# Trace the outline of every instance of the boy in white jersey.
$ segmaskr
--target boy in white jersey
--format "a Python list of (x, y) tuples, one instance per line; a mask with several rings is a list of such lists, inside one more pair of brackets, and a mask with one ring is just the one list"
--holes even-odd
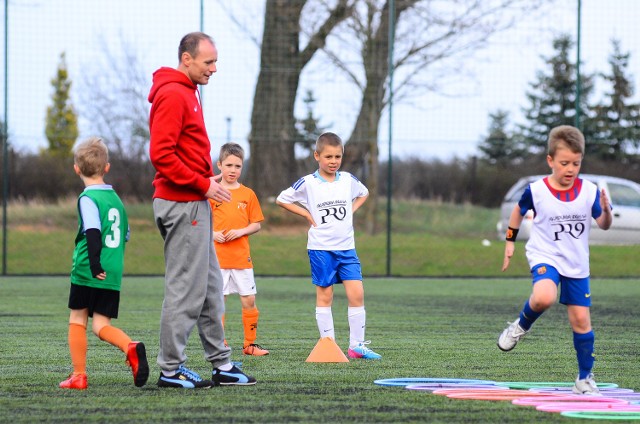
[(592, 216), (600, 228), (608, 230), (612, 222), (611, 206), (604, 189), (600, 193), (596, 185), (578, 177), (584, 153), (585, 140), (583, 134), (576, 128), (566, 125), (553, 128), (549, 134), (547, 162), (551, 170), (551, 175), (528, 185), (511, 215), (506, 236), (505, 254), (502, 270), (506, 270), (514, 253), (516, 236), (524, 215), (530, 209), (534, 210), (534, 219), (530, 238), (526, 245), (526, 253), (533, 279), (532, 295), (525, 303), (519, 317), (502, 332), (498, 340), (498, 348), (509, 352), (530, 329), (535, 320), (556, 301), (558, 286), (561, 285), (560, 303), (567, 305), (568, 318), (573, 331), (574, 347), (576, 351), (579, 371), (573, 390), (577, 394), (600, 394), (592, 374), (595, 336), (591, 326), (590, 313), (591, 298), (589, 284), (589, 247), (588, 242)]
[(382, 357), (367, 347), (370, 342), (364, 340), (366, 318), (361, 267), (355, 248), (353, 221), (353, 214), (365, 201), (368, 196), (368, 190), (357, 178), (346, 172), (338, 172), (343, 156), (343, 146), (341, 138), (334, 133), (326, 132), (317, 138), (314, 154), (320, 168), (312, 174), (304, 176), (287, 189), (281, 192), (276, 201), (279, 206), (306, 219), (310, 225), (307, 247), (310, 260), (312, 282), (316, 287), (316, 319), (321, 338), (328, 337), (335, 339), (332, 311), (333, 285), (343, 283), (348, 303), (348, 318), (350, 330), (350, 342), (348, 353), (349, 358), (378, 359)]

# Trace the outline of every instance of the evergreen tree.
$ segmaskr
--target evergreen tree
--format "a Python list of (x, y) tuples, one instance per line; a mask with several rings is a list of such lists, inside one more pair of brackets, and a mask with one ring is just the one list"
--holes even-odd
[(497, 165), (503, 167), (507, 166), (523, 156), (524, 150), (519, 144), (518, 137), (514, 135), (507, 129), (509, 122), (509, 113), (504, 110), (498, 110), (489, 114), (490, 121), (488, 130), (488, 134), (484, 140), (479, 144), (478, 148), (482, 154), (481, 159), (492, 165)]
[(318, 136), (325, 132), (325, 128), (320, 126), (319, 119), (314, 114), (314, 107), (316, 100), (312, 90), (307, 90), (306, 94), (303, 100), (305, 104), (307, 113), (304, 119), (296, 119), (296, 137), (295, 141), (297, 146), (312, 156), (315, 149), (315, 141), (317, 140)]
[(640, 104), (628, 103), (634, 94), (634, 88), (631, 79), (627, 74), (629, 63), (630, 53), (622, 53), (619, 40), (612, 40), (613, 53), (609, 56), (610, 74), (601, 75), (610, 86), (611, 90), (607, 94), (607, 99), (595, 107), (594, 127), (596, 131), (592, 139), (597, 147), (597, 155), (604, 159), (617, 160), (622, 159), (631, 148), (638, 148), (640, 144)]
[(72, 150), (79, 133), (78, 128), (77, 116), (71, 103), (70, 96), (71, 81), (69, 80), (65, 57), (64, 51), (60, 56), (60, 60), (55, 77), (50, 81), (53, 88), (52, 100), (53, 104), (47, 108), (45, 134), (49, 143), (49, 146), (46, 152), (54, 156), (63, 157), (72, 157)]
[[(549, 65), (550, 71), (549, 75), (540, 70), (537, 74), (537, 81), (531, 84), (531, 90), (526, 93), (531, 106), (524, 109), (525, 117), (528, 122), (520, 127), (522, 137), (531, 153), (546, 153), (548, 132), (554, 127), (561, 125), (575, 125), (576, 113), (576, 97), (577, 89), (576, 64), (570, 60), (570, 53), (574, 44), (569, 34), (560, 36), (553, 41), (554, 55), (545, 59), (545, 63)], [(582, 75), (580, 105), (581, 128), (586, 138), (590, 139), (593, 132), (589, 114), (588, 100), (593, 90), (593, 75)]]

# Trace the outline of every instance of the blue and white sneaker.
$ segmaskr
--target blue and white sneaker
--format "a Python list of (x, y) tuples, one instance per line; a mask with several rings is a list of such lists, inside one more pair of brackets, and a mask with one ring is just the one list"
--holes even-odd
[(249, 376), (243, 373), (236, 365), (232, 365), (232, 368), (228, 371), (224, 371), (217, 368), (213, 370), (212, 375), (212, 381), (214, 385), (255, 385), (257, 381), (254, 377)]
[(576, 381), (574, 386), (571, 391), (576, 394), (598, 396), (602, 396), (602, 395), (595, 381), (593, 372), (591, 373), (584, 379), (579, 379), (579, 375)]
[(356, 346), (348, 349), (348, 355), (350, 358), (369, 359), (381, 359), (381, 355), (377, 354), (366, 346), (372, 342), (366, 341), (361, 343)]
[(165, 376), (161, 373), (157, 383), (158, 387), (169, 388), (186, 388), (190, 389), (199, 388), (209, 388), (213, 386), (213, 382), (210, 380), (204, 380), (195, 372), (187, 368), (182, 364), (178, 369), (175, 375), (169, 377)]

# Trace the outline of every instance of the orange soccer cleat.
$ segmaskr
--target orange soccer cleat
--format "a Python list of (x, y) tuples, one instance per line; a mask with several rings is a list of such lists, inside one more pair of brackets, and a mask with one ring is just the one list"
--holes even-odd
[(254, 343), (248, 345), (243, 348), (243, 352), (245, 355), (258, 356), (264, 356), (269, 354), (269, 350), (265, 349), (259, 345)]
[(68, 378), (59, 384), (60, 388), (68, 389), (85, 390), (88, 386), (87, 375), (83, 373), (81, 374), (72, 374)]
[(142, 342), (131, 342), (128, 346), (126, 363), (131, 367), (134, 380), (135, 387), (143, 387), (147, 381), (149, 374), (149, 368), (147, 360), (145, 347)]

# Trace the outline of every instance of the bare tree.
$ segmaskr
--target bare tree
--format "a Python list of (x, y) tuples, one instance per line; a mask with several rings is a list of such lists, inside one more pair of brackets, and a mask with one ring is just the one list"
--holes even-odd
[[(546, 0), (466, 0), (450, 1), (428, 0), (396, 0), (393, 23), (395, 28), (393, 70), (398, 79), (394, 84), (394, 101), (402, 101), (429, 92), (442, 92), (453, 77), (463, 75), (471, 70), (471, 63), (463, 61), (488, 45), (492, 36), (512, 26), (516, 17), (537, 7)], [(352, 133), (346, 145), (343, 167), (362, 178), (370, 189), (371, 197), (366, 205), (367, 231), (375, 232), (375, 213), (378, 201), (378, 142), (380, 118), (390, 98), (389, 86), (390, 0), (361, 0), (358, 4), (347, 25), (348, 31), (332, 34), (337, 39), (332, 48), (325, 48), (325, 52), (358, 88), (362, 94), (361, 107)], [(360, 46), (360, 59), (354, 62), (353, 46)]]
[[(286, 187), (296, 178), (295, 155), (294, 147), (296, 135), (294, 108), (301, 72), (318, 50), (324, 47), (328, 35), (352, 13), (355, 0), (336, 0), (332, 2), (299, 0), (267, 0), (266, 4), (262, 42), (260, 70), (254, 96), (249, 141), (251, 152), (248, 176), (250, 185), (260, 197), (273, 196)], [(310, 8), (309, 13), (313, 18), (301, 24), (304, 7)], [(307, 41), (306, 45), (301, 46), (303, 40)]]
[(148, 124), (149, 104), (146, 98), (149, 84), (148, 78), (132, 45), (120, 36), (118, 49), (115, 53), (103, 38), (98, 40), (100, 55), (98, 61), (99, 72), (85, 72), (83, 80), (84, 86), (80, 93), (83, 104), (83, 117), (88, 123), (91, 130), (108, 142), (113, 152), (124, 157), (141, 158), (146, 157), (149, 138)]
[(117, 51), (110, 47), (103, 37), (98, 40), (100, 54), (99, 58), (92, 58), (92, 65), (86, 65), (87, 70), (96, 65), (100, 68), (92, 72), (85, 72), (81, 81), (83, 85), (80, 95), (82, 106), (82, 117), (87, 123), (89, 132), (102, 138), (109, 147), (114, 168), (109, 178), (117, 180), (120, 190), (141, 200), (150, 197), (153, 169), (148, 160), (149, 131), (148, 127), (149, 105), (147, 98), (149, 82), (140, 60), (132, 45), (120, 35)]

